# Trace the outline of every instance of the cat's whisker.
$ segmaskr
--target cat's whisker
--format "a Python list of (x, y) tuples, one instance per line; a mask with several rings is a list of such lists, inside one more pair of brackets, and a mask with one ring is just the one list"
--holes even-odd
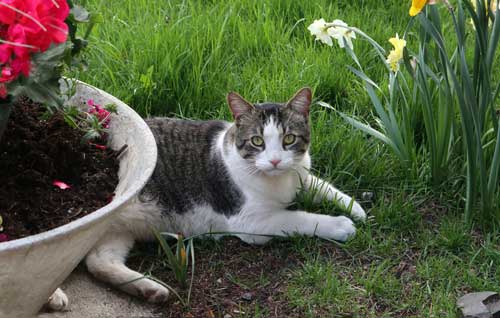
[(252, 176), (254, 175), (258, 175), (261, 171), (254, 166), (248, 165), (243, 167), (242, 166), (242, 170), (248, 174), (248, 175)]

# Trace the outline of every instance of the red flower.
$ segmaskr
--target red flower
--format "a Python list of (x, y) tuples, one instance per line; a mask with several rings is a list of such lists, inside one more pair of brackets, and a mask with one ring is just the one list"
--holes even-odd
[(0, 233), (0, 243), (2, 242), (9, 241), (9, 239), (8, 235), (4, 233)]
[(89, 142), (89, 144), (93, 146), (98, 149), (102, 150), (106, 150), (108, 148), (104, 145), (101, 145)]
[(15, 76), (14, 73), (10, 67), (4, 67), (2, 70), (0, 79), (0, 83), (8, 82), (12, 80)]
[[(28, 43), (26, 34), (25, 29), (21, 24), (12, 24), (7, 31), (8, 41), (19, 44), (20, 45), (10, 45), (12, 51), (15, 53), (16, 57), (28, 57), (30, 52), (35, 49), (30, 49)], [(23, 46), (27, 44), (28, 46)]]
[(29, 60), (29, 57), (21, 57), (14, 59), (11, 63), (13, 72), (16, 76), (20, 74), (21, 72), (24, 76), (28, 77), (30, 72), (31, 66), (31, 60)]
[(5, 99), (7, 96), (7, 90), (5, 84), (0, 84), (0, 98)]
[(90, 107), (88, 112), (90, 113), (88, 114), (95, 114), (99, 120), (102, 124), (104, 128), (108, 128), (109, 127), (110, 117), (110, 112), (94, 102), (91, 98), (87, 102), (87, 103)]
[(4, 3), (4, 5), (0, 5), (2, 8), (0, 11), (0, 23), (8, 25), (12, 24), (15, 21), (17, 14), (14, 10), (10, 9), (8, 6), (15, 8), (22, 11), (24, 10), (24, 1), (22, 0), (1, 0), (0, 2)]
[(70, 188), (72, 187), (67, 184), (63, 182), (58, 180), (54, 180), (52, 184), (57, 187), (63, 190), (65, 190)]
[[(28, 77), (31, 69), (31, 54), (46, 51), (53, 43), (58, 44), (66, 41), (68, 34), (68, 27), (64, 21), (69, 14), (69, 7), (66, 0), (0, 0), (0, 38), (7, 43), (0, 44), (0, 66), (1, 72), (0, 83), (8, 83), (14, 80), (21, 74)], [(6, 88), (3, 84), (0, 88), (0, 98), (6, 94)]]
[(0, 44), (0, 64), (4, 64), (8, 62), (12, 54), (13, 48), (12, 50), (12, 45), (6, 44)]
[(44, 51), (48, 49), (51, 43), (60, 43), (65, 42), (68, 34), (68, 27), (64, 22), (69, 13), (69, 8), (65, 0), (25, 0), (26, 4), (26, 13), (33, 18), (30, 18), (26, 16), (21, 16), (19, 22), (25, 29), (27, 36), (27, 44), (35, 46), (40, 50)]

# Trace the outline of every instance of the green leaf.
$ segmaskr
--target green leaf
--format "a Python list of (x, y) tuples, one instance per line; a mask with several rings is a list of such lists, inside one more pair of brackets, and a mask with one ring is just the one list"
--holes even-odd
[(487, 67), (491, 67), (493, 63), (495, 57), (495, 53), (498, 47), (499, 42), (500, 38), (500, 7), (496, 10), (497, 15), (492, 26), (492, 32), (490, 38), (489, 45), (487, 49), (486, 59), (486, 63)]
[(380, 90), (379, 86), (365, 74), (365, 73), (350, 66), (347, 66), (347, 68), (357, 76), (364, 81), (368, 83), (379, 90)]
[(47, 50), (45, 52), (36, 54), (33, 58), (36, 64), (40, 63), (47, 62), (57, 63), (65, 53), (66, 51), (67, 50), (71, 48), (71, 44), (69, 42), (65, 42), (57, 45), (53, 45)]
[(498, 187), (498, 180), (500, 165), (500, 129), (497, 130), (496, 143), (494, 153), (491, 165), (491, 168), (488, 183), (488, 190), (491, 196), (492, 195), (493, 195)]
[(99, 13), (93, 13), (90, 18), (90, 21), (88, 26), (83, 37), (85, 39), (87, 39), (91, 33), (92, 31), (92, 30), (96, 24), (101, 23), (104, 21), (103, 16)]
[(387, 136), (375, 129), (370, 126), (359, 121), (351, 117), (346, 114), (339, 111), (336, 112), (348, 123), (354, 127), (374, 137), (387, 144), (393, 148), (395, 148), (395, 146), (392, 142)]
[(104, 110), (105, 109), (110, 112), (116, 114), (117, 114), (117, 106), (114, 104), (107, 104), (104, 106)]
[(87, 131), (83, 137), (84, 141), (87, 141), (96, 139), (100, 137), (101, 136), (99, 132), (95, 130), (91, 129)]

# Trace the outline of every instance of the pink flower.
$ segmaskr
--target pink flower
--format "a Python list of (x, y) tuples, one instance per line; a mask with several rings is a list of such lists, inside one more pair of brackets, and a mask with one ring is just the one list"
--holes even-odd
[(10, 240), (8, 235), (4, 233), (0, 233), (0, 243), (3, 242), (8, 241)]
[(11, 62), (12, 69), (16, 77), (21, 73), (26, 77), (28, 77), (30, 73), (31, 65), (31, 61), (29, 57), (21, 58), (23, 57), (18, 57)]
[(112, 193), (110, 196), (109, 195), (106, 201), (108, 205), (110, 203), (113, 201), (115, 194), (116, 193)]
[(102, 124), (104, 128), (108, 128), (109, 127), (110, 117), (110, 112), (103, 108), (99, 105), (95, 103), (92, 99), (88, 99), (87, 103), (90, 107), (89, 108), (89, 114), (93, 114), (96, 115), (99, 120)]
[(65, 190), (70, 188), (72, 187), (67, 184), (63, 182), (58, 180), (54, 180), (52, 184), (57, 187), (63, 190)]
[(93, 146), (98, 149), (102, 150), (106, 150), (108, 148), (104, 145), (101, 145), (89, 142), (89, 144)]
[[(65, 20), (69, 14), (69, 7), (66, 0), (0, 0), (0, 38), (8, 42), (0, 44), (0, 67), (2, 67), (2, 73), (0, 79), (0, 83), (8, 83), (13, 81), (21, 74), (28, 78), (31, 68), (31, 54), (45, 51), (53, 44), (63, 43), (67, 40), (68, 30)], [(1, 89), (0, 96), (6, 94), (5, 84)]]
[[(0, 5), (2, 8), (0, 11), (0, 23), (9, 25), (10, 24), (14, 23), (15, 19), (16, 19), (17, 13), (7, 7), (2, 6)], [(0, 0), (0, 2), (2, 2), (6, 4), (19, 10), (24, 11), (24, 1), (22, 0)]]
[(11, 68), (7, 66), (7, 67), (2, 68), (0, 79), (0, 83), (3, 83), (11, 81), (15, 76)]
[(25, 29), (28, 39), (27, 44), (38, 47), (42, 52), (48, 49), (51, 43), (60, 43), (65, 42), (68, 34), (68, 27), (64, 22), (69, 13), (69, 8), (65, 0), (25, 0), (26, 11), (33, 19), (23, 16), (21, 17), (19, 22)]
[(20, 45), (11, 45), (11, 51), (15, 54), (16, 58), (21, 57), (28, 58), (31, 51), (35, 51), (38, 49), (34, 48), (30, 49), (30, 48), (23, 45), (29, 45), (26, 32), (25, 28), (20, 24), (11, 24), (7, 31), (7, 37), (9, 41)]
[[(8, 62), (12, 54), (13, 50), (12, 45), (6, 44), (0, 44), (0, 64), (4, 64)], [(1, 39), (1, 34), (0, 37)]]
[(1, 84), (0, 82), (0, 98), (5, 99), (7, 96), (7, 90), (5, 84)]

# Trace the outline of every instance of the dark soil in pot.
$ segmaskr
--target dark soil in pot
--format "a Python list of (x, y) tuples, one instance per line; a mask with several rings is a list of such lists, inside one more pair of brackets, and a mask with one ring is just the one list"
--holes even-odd
[[(84, 133), (69, 126), (64, 120), (62, 115), (56, 115), (47, 120), (41, 120), (45, 109), (24, 98), (14, 105), (7, 129), (0, 143), (0, 214), (3, 218), (3, 229), (0, 233), (2, 240), (10, 240), (40, 233), (65, 224), (82, 217), (98, 209), (111, 201), (118, 181), (118, 165), (117, 152), (107, 148), (96, 146), (105, 144), (104, 140), (93, 141), (92, 143), (84, 142), (82, 138)], [(54, 181), (61, 181), (70, 186), (67, 190), (54, 185)]]

